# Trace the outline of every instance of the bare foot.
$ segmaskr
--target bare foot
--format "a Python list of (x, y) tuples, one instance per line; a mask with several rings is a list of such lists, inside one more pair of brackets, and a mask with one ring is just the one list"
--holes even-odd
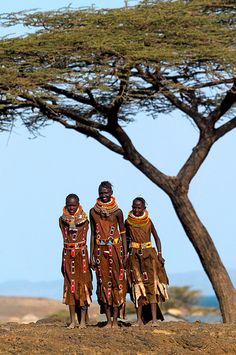
[(142, 321), (138, 321), (134, 323), (131, 325), (134, 327), (142, 327), (143, 326), (143, 322)]
[(114, 328), (118, 329), (119, 327), (118, 323), (117, 322), (113, 322), (112, 327), (113, 328)]
[(157, 320), (154, 321), (153, 320), (151, 326), (154, 327), (158, 327), (159, 325)]
[(103, 327), (106, 328), (111, 328), (112, 326), (112, 324), (113, 323), (109, 322)]
[(73, 322), (69, 324), (67, 328), (68, 329), (74, 329), (76, 325), (75, 326), (75, 322), (74, 324)]
[(79, 328), (81, 329), (85, 329), (86, 328), (86, 324), (84, 323), (80, 323)]

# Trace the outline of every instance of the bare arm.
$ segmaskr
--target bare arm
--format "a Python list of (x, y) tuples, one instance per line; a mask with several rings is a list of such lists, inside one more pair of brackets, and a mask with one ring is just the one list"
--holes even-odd
[[(59, 226), (61, 230), (63, 236), (64, 238), (64, 230), (61, 218), (60, 216), (59, 221)], [(64, 278), (64, 269), (63, 258), (62, 256), (61, 268), (61, 272)]]
[(131, 239), (129, 231), (128, 223), (126, 221), (125, 224), (126, 234), (127, 246), (127, 250), (129, 253), (130, 243), (131, 243)]
[(65, 234), (65, 229), (63, 225), (63, 223), (61, 217), (59, 219), (59, 226), (64, 240)]
[(125, 229), (123, 214), (123, 212), (119, 209), (116, 214), (118, 223), (119, 229), (121, 233), (122, 243), (124, 254), (125, 260), (127, 257), (127, 241)]
[(91, 233), (90, 242), (90, 266), (93, 267), (94, 265), (94, 249), (95, 235), (94, 231), (95, 231), (94, 225), (94, 221), (90, 210), (90, 218), (89, 216), (90, 222)]
[(156, 245), (158, 254), (158, 258), (163, 265), (165, 261), (166, 260), (162, 257), (162, 253), (161, 242), (157, 232), (151, 220), (151, 232), (155, 240)]

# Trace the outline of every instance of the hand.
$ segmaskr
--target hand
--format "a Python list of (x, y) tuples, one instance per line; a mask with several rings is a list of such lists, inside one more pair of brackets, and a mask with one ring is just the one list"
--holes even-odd
[(95, 270), (95, 261), (92, 259), (90, 259), (89, 265), (92, 270)]
[(129, 261), (129, 255), (128, 254), (124, 256), (123, 263), (124, 269), (127, 269)]
[(164, 265), (165, 261), (165, 259), (163, 258), (161, 253), (158, 253), (158, 258), (162, 265)]
[(61, 271), (63, 278), (64, 276), (64, 270), (65, 272), (64, 267), (62, 263), (61, 267)]

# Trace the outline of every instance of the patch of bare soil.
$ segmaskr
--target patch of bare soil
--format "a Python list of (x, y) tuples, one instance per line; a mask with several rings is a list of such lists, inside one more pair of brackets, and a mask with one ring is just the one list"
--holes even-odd
[(63, 321), (56, 317), (43, 320), (36, 323), (27, 324), (7, 323), (0, 325), (0, 354), (99, 354), (173, 354), (215, 354), (236, 354), (236, 327), (232, 325), (218, 324), (207, 324), (198, 322), (194, 323), (180, 322), (165, 322), (159, 323), (159, 326), (154, 328), (148, 325), (141, 328), (132, 327), (129, 323), (121, 323), (118, 329), (110, 329), (104, 328), (102, 323), (96, 325), (92, 324), (85, 329), (67, 329)]
[[(0, 297), (0, 354), (72, 354), (76, 355), (89, 354), (160, 354), (166, 355), (199, 354), (229, 354), (236, 355), (236, 326), (221, 324), (208, 324), (199, 322), (191, 323), (180, 321), (160, 322), (158, 327), (153, 328), (148, 324), (142, 328), (132, 327), (130, 322), (119, 322), (119, 328), (110, 329), (104, 328), (105, 322), (96, 323), (100, 319), (98, 306), (95, 302), (89, 308), (90, 322), (86, 329), (68, 329), (65, 324), (68, 319), (68, 308), (59, 301), (41, 298), (15, 297)], [(129, 314), (129, 321), (136, 319)]]
[[(30, 297), (6, 296), (0, 296), (0, 323), (12, 322), (25, 323), (36, 322), (36, 321), (54, 314), (59, 314), (63, 312), (68, 314), (68, 307), (60, 301), (51, 299)], [(97, 318), (99, 311), (98, 305), (95, 303), (90, 306), (90, 313), (92, 316)]]
[(11, 297), (5, 296), (0, 296), (0, 322), (6, 322), (13, 321), (20, 322), (28, 315), (34, 316), (35, 320), (48, 316), (50, 314), (56, 313), (62, 311), (66, 307), (60, 301), (49, 299), (43, 298), (25, 297), (9, 296)]

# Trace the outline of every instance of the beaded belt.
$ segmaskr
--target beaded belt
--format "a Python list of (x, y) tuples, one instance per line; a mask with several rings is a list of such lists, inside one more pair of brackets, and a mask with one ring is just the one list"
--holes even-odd
[(118, 238), (113, 238), (108, 240), (96, 239), (96, 244), (99, 245), (111, 245), (118, 244), (120, 241), (120, 237), (116, 237)]
[(152, 248), (151, 242), (142, 243), (132, 242), (131, 243), (131, 248), (137, 249), (141, 249)]
[(64, 243), (64, 249), (77, 249), (84, 248), (86, 246), (86, 242), (84, 241), (76, 243)]

